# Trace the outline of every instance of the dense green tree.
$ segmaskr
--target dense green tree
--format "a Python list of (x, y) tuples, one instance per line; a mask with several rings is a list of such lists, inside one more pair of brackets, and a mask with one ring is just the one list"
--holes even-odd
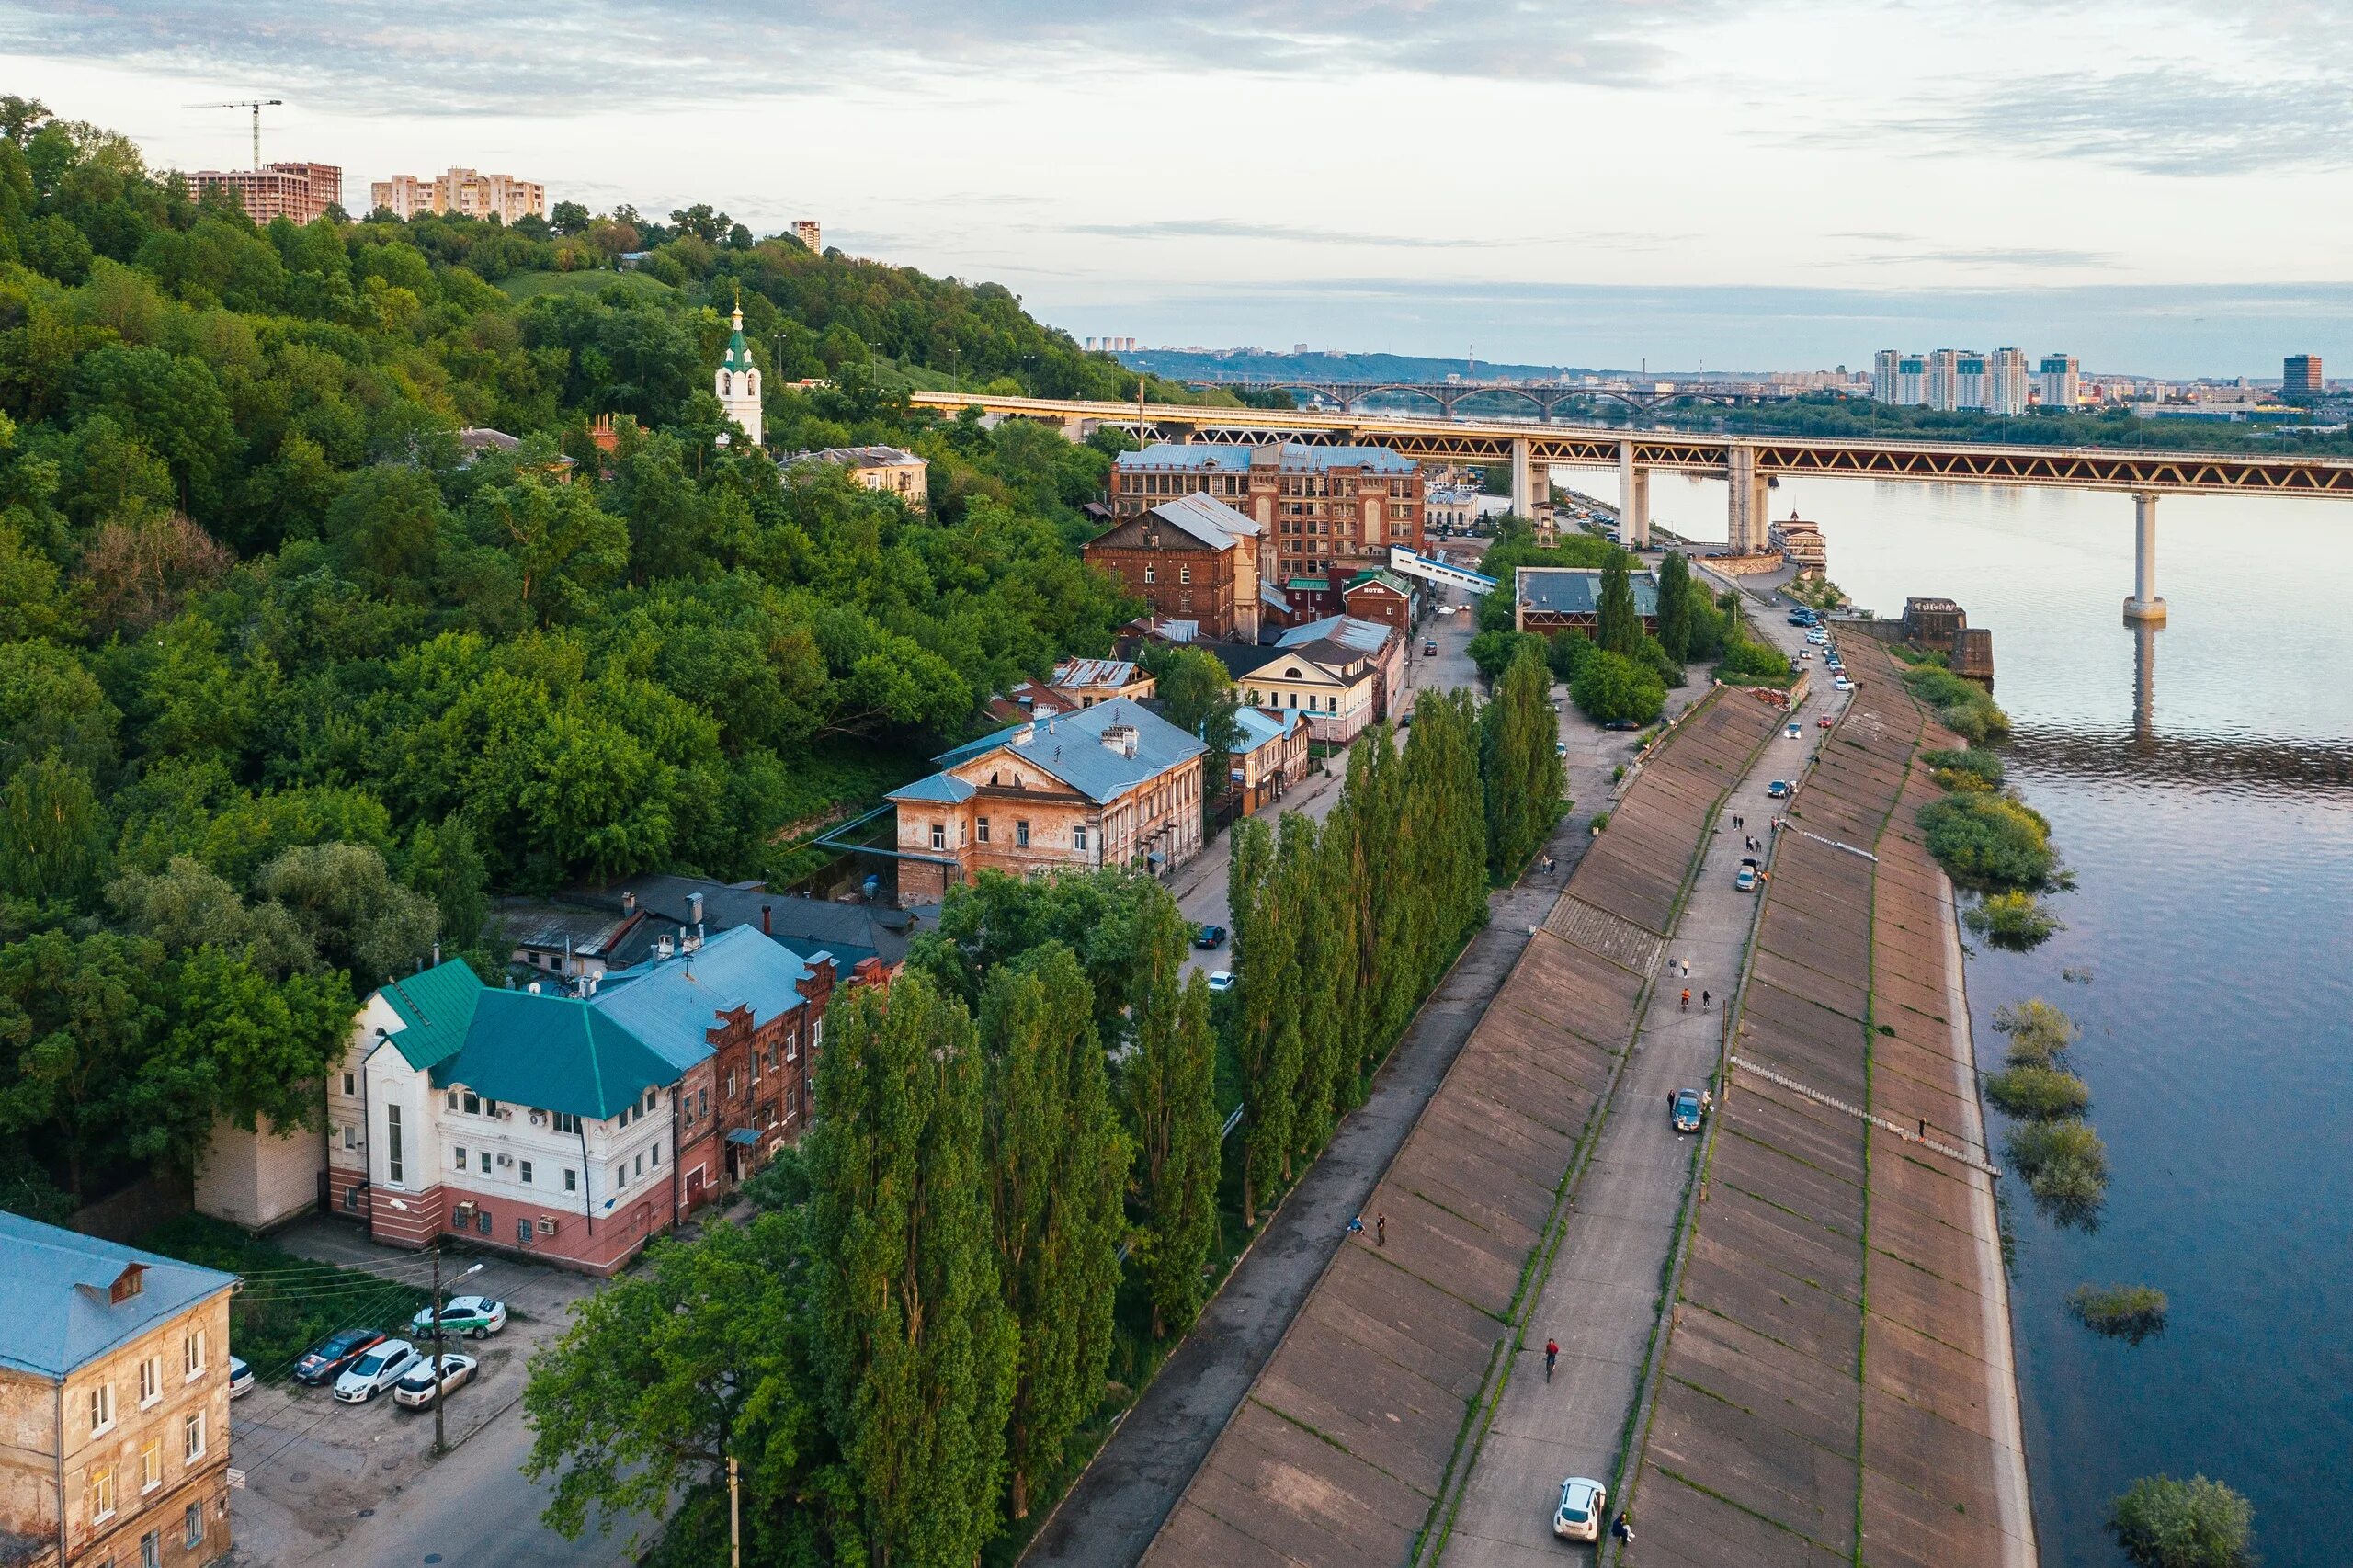
[(1124, 1187), (1131, 1151), (1111, 1104), (1104, 1056), (1094, 1029), (1089, 986), (1074, 955), (1059, 943), (1043, 946), (992, 975), (983, 998), (979, 1035), (990, 1066), (983, 1165), (991, 1187), (995, 1241), (1006, 1308), (1018, 1330), (1018, 1351), (1006, 1445), (1011, 1516), (1025, 1519), (1035, 1490), (1060, 1467), (1068, 1437), (1101, 1400), (1111, 1344)]
[(265, 865), (256, 878), (256, 892), (285, 909), (320, 958), (353, 974), (362, 985), (372, 986), (423, 961), (440, 926), (440, 914), (431, 900), (393, 881), (381, 853), (371, 846), (337, 843), (290, 848)]
[(1668, 551), (1658, 569), (1656, 637), (1668, 656), (1679, 665), (1689, 655), (1692, 622), (1690, 597), (1691, 579), (1688, 561), (1680, 551)]
[(79, 1202), (93, 1162), (127, 1152), (131, 1139), (146, 1125), (142, 1112), (150, 1107), (141, 1071), (155, 1034), (164, 1025), (167, 971), (160, 947), (150, 941), (103, 933), (78, 939), (61, 932), (45, 932), (0, 946), (0, 1128), (13, 1140), (53, 1142), (61, 1156), (66, 1188)]
[(840, 1463), (827, 1488), (844, 1502), (837, 1531), (872, 1563), (966, 1568), (999, 1527), (1018, 1331), (1003, 1301), (981, 1163), (983, 1114), (982, 1065), (970, 1014), (923, 974), (908, 971), (892, 986), (888, 1002), (863, 991), (838, 1004), (816, 1072), (817, 1115), (804, 1142), (811, 1180), (806, 1253), (810, 1338), (820, 1409), (839, 1447)]
[(1635, 660), (1602, 651), (1591, 659), (1571, 687), (1570, 696), (1581, 711), (1597, 722), (1645, 723), (1656, 718), (1664, 706), (1665, 691), (1654, 672)]
[(1549, 835), (1563, 802), (1563, 771), (1558, 750), (1558, 719), (1550, 700), (1550, 674), (1540, 654), (1526, 649), (1506, 671), (1483, 717), (1482, 758), (1490, 869), (1497, 879), (1516, 878)]
[(266, 1118), (280, 1136), (320, 1128), (324, 1108), (318, 1084), (346, 1049), (357, 1004), (342, 972), (273, 977), (230, 952), (208, 947), (197, 949), (175, 970), (170, 1003), (172, 1026), (139, 1077), (153, 1120), (131, 1143), (132, 1152), (193, 1172), (212, 1117), (224, 1117), (250, 1130)]
[(1597, 594), (1596, 642), (1603, 651), (1631, 657), (1640, 653), (1643, 632), (1628, 570), (1628, 557), (1621, 551), (1613, 552), (1602, 569)]
[(1291, 1156), (1302, 1045), (1297, 1012), (1299, 930), (1289, 908), (1279, 874), (1277, 838), (1263, 820), (1251, 818), (1237, 824), (1230, 839), (1229, 890), (1234, 960), (1234, 1042), (1244, 1096), (1242, 1208), (1246, 1224), (1255, 1225), (1260, 1199), (1271, 1194), (1284, 1176)]
[(1132, 1050), (1120, 1069), (1121, 1096), (1135, 1149), (1134, 1186), (1137, 1215), (1133, 1251), (1143, 1278), (1155, 1338), (1188, 1329), (1205, 1297), (1204, 1271), (1218, 1233), (1216, 1196), (1221, 1166), (1221, 1119), (1215, 1099), (1216, 1047), (1205, 980), (1198, 973), (1183, 983), (1184, 929), (1173, 901), (1164, 901), (1149, 908), (1130, 998), (1135, 1027)]
[(50, 753), (16, 769), (0, 787), (0, 894), (30, 900), (68, 903), (86, 895), (97, 883), (104, 863), (107, 823), (87, 771)]

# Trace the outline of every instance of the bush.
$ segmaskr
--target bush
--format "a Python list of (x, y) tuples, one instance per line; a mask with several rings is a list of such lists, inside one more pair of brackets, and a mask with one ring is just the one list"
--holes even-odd
[(294, 1361), (311, 1346), (337, 1328), (362, 1324), (390, 1333), (400, 1333), (415, 1311), (429, 1303), (429, 1294), (416, 1284), (392, 1280), (370, 1273), (314, 1264), (233, 1225), (189, 1213), (168, 1221), (139, 1238), (138, 1245), (171, 1257), (243, 1276), (247, 1283), (230, 1301), (230, 1350), (248, 1362), (259, 1381), (271, 1382), (289, 1377)]
[(1571, 687), (1571, 697), (1579, 709), (1597, 722), (1646, 722), (1659, 715), (1665, 698), (1665, 686), (1650, 669), (1628, 657), (1597, 650)]
[(1987, 1096), (2006, 1114), (2021, 1119), (2046, 1120), (2080, 1117), (2089, 1107), (2089, 1092), (2082, 1078), (2069, 1073), (2043, 1066), (2021, 1065), (1990, 1076), (1986, 1084)]
[(2086, 1283), (2074, 1290), (2065, 1300), (2068, 1312), (2093, 1332), (2136, 1346), (2163, 1331), (2166, 1325), (2169, 1302), (2164, 1291), (2149, 1286), (2096, 1287)]
[(2108, 1173), (2105, 1146), (2093, 1128), (2079, 1120), (2027, 1121), (2013, 1128), (2005, 1142), (2005, 1153), (2027, 1181), (2038, 1210), (2056, 1223), (2093, 1230), (2104, 1201)]
[(1483, 631), (1472, 638), (1465, 650), (1484, 680), (1493, 683), (1508, 667), (1522, 647), (1532, 645), (1539, 658), (1543, 659), (1550, 650), (1545, 639), (1532, 633), (1502, 630)]
[(1716, 671), (1718, 678), (1731, 684), (1763, 685), (1786, 688), (1794, 679), (1787, 655), (1769, 646), (1743, 639), (1728, 642)]
[(1564, 684), (1572, 684), (1598, 650), (1597, 645), (1581, 629), (1568, 628), (1554, 633), (1551, 640), (1547, 662), (1555, 679)]
[(2010, 1065), (2054, 1066), (2063, 1062), (2066, 1052), (2080, 1037), (2080, 1030), (2062, 1010), (2039, 998), (2020, 1004), (2006, 1005), (1996, 1010), (1992, 1020), (1995, 1030), (2009, 1038), (2008, 1059)]
[(1944, 749), (1924, 752), (1922, 760), (1931, 770), (1933, 778), (1940, 787), (1949, 790), (1984, 791), (1997, 790), (2005, 778), (2005, 767), (1998, 755), (1989, 750), (1973, 747), (1958, 750)]
[(1984, 689), (1936, 665), (1924, 663), (1910, 669), (1903, 678), (1916, 698), (1934, 710), (1942, 723), (1974, 744), (2007, 736), (2010, 722)]
[(2019, 892), (1992, 894), (1966, 912), (1963, 919), (1969, 929), (1998, 948), (2018, 951), (2029, 950), (2063, 927), (2063, 924), (2043, 908), (2032, 893)]
[(1687, 672), (1682, 663), (1675, 658), (1654, 636), (1644, 635), (1641, 642), (1638, 657), (1661, 681), (1664, 687), (1679, 687), (1685, 684)]
[(2107, 1528), (2137, 1568), (2244, 1568), (2252, 1562), (2252, 1506), (2226, 1484), (2199, 1475), (2185, 1483), (2164, 1475), (2142, 1478), (2110, 1503)]
[(2037, 890), (2052, 885), (2058, 864), (2050, 845), (2048, 821), (2011, 795), (1962, 792), (1927, 803), (1917, 812), (1927, 847), (1955, 882), (1976, 890), (1993, 892)]

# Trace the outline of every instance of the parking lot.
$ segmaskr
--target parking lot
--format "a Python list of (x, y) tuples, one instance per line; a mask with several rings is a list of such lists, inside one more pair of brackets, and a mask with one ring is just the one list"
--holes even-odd
[[(244, 1473), (244, 1486), (231, 1494), (236, 1562), (286, 1568), (302, 1564), (438, 1564), (451, 1568), (620, 1563), (629, 1561), (624, 1536), (569, 1543), (538, 1522), (547, 1490), (518, 1473), (531, 1441), (519, 1404), (531, 1352), (563, 1334), (574, 1304), (593, 1291), (597, 1281), (521, 1261), (451, 1255), (443, 1260), (449, 1294), (488, 1294), (508, 1302), (511, 1319), (503, 1333), (482, 1340), (452, 1339), (446, 1347), (480, 1358), (474, 1381), (449, 1394), (444, 1416), (449, 1452), (432, 1457), (433, 1414), (398, 1406), (388, 1392), (360, 1406), (335, 1402), (328, 1386), (302, 1387), (282, 1368), (256, 1368), (258, 1386), (233, 1407), (233, 1466)], [(420, 1256), (369, 1244), (353, 1226), (323, 1218), (303, 1221), (274, 1239), (297, 1256), (420, 1285)], [(365, 1325), (405, 1338), (405, 1323), (386, 1321)], [(479, 1260), (483, 1270), (460, 1280), (454, 1277)]]

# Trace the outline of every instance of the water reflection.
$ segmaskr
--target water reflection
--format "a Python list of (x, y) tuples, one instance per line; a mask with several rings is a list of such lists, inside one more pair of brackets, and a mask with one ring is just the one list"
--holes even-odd
[(2134, 656), (2133, 736), (2143, 756), (2154, 747), (2154, 691), (2157, 623), (2143, 620), (2132, 622), (2135, 643)]

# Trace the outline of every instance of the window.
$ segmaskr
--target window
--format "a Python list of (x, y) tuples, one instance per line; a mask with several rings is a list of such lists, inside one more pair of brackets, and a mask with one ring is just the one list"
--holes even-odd
[(465, 1171), (469, 1165), (469, 1154), (465, 1146), (460, 1145), (453, 1148), (455, 1167), (461, 1172)]
[(724, 1091), (725, 1097), (738, 1097), (737, 1077), (735, 1071), (731, 1068), (727, 1074)]
[(115, 1419), (115, 1400), (114, 1390), (110, 1382), (99, 1382), (89, 1389), (89, 1428), (93, 1437), (112, 1428)]
[(206, 1332), (199, 1328), (188, 1335), (184, 1340), (184, 1370), (187, 1378), (192, 1380), (202, 1374), (206, 1366)]
[(191, 1503), (187, 1507), (185, 1517), (185, 1545), (193, 1548), (201, 1544), (205, 1532), (202, 1506), (197, 1503)]
[(577, 1190), (577, 1170), (571, 1168), (565, 1168), (563, 1174), (563, 1189), (567, 1192), (574, 1192)]
[(143, 1447), (141, 1456), (141, 1489), (142, 1495), (159, 1488), (163, 1482), (163, 1469), (160, 1440), (151, 1440)]
[(658, 1086), (649, 1086), (645, 1092), (643, 1105), (644, 1111), (650, 1114), (657, 1108), (659, 1104), (660, 1093)]
[(473, 1092), (465, 1092), (462, 1096), (462, 1109), (468, 1115), (480, 1114), (481, 1103), (479, 1098)]
[(90, 1473), (89, 1483), (92, 1517), (94, 1521), (102, 1521), (112, 1517), (116, 1511), (115, 1473), (111, 1466), (94, 1468)]
[(191, 1463), (202, 1459), (206, 1449), (205, 1415), (201, 1412), (188, 1414), (184, 1422), (184, 1460)]
[(476, 1230), (479, 1234), (487, 1235), (493, 1232), (493, 1217), (487, 1210), (477, 1210), (476, 1219)]
[(697, 1102), (699, 1115), (708, 1115), (708, 1087), (698, 1089)]
[(456, 1112), (460, 1108), (460, 1092), (454, 1089), (447, 1092), (445, 1098), (446, 1108), (451, 1112)]
[(1029, 844), (1029, 825), (1027, 820), (1017, 820), (1015, 825), (1016, 846), (1026, 848)]
[(556, 1132), (578, 1135), (581, 1131), (581, 1118), (576, 1114), (572, 1113), (553, 1112), (551, 1117)]
[(943, 824), (934, 823), (929, 828), (930, 846), (935, 851), (945, 849), (945, 829)]
[(160, 1530), (145, 1532), (141, 1540), (141, 1568), (162, 1568), (161, 1538)]
[(1156, 567), (1148, 564), (1144, 569), (1144, 581), (1148, 585), (1156, 583)]
[(489, 1174), (492, 1166), (492, 1156), (490, 1152), (486, 1150), (478, 1151), (479, 1171), (483, 1174)]
[(641, 1152), (635, 1158), (631, 1175), (633, 1179), (642, 1176), (644, 1169), (644, 1154)]
[(484, 1103), (485, 1108), (484, 1114), (494, 1119), (500, 1116), (501, 1112), (500, 1103), (494, 1099), (487, 1099)]
[(355, 1074), (346, 1071), (342, 1075), (342, 1092), (347, 1097), (354, 1096), (356, 1092)]
[(990, 842), (989, 818), (983, 816), (976, 819), (976, 843), (986, 844)]
[(1086, 824), (1082, 824), (1074, 826), (1073, 830), (1073, 843), (1075, 849), (1085, 851), (1088, 846), (1088, 830)]
[(162, 1398), (161, 1371), (161, 1358), (156, 1356), (151, 1356), (142, 1360), (139, 1367), (139, 1401), (142, 1408), (152, 1404)]
[(342, 1129), (343, 1145), (347, 1152), (357, 1149), (357, 1128), (348, 1124)]
[(520, 1161), (519, 1170), (521, 1181), (527, 1185), (533, 1184), (533, 1171), (532, 1163), (529, 1160)]
[(1180, 584), (1188, 585), (1192, 582), (1192, 574), (1189, 565), (1180, 567)]
[(386, 1108), (387, 1124), (387, 1178), (396, 1186), (404, 1181), (403, 1139), (400, 1106), (389, 1104)]
[(658, 1169), (661, 1156), (661, 1146), (658, 1142), (651, 1149), (651, 1164)]
[(788, 1032), (786, 1039), (786, 1059), (788, 1062), (798, 1061), (798, 1030)]

